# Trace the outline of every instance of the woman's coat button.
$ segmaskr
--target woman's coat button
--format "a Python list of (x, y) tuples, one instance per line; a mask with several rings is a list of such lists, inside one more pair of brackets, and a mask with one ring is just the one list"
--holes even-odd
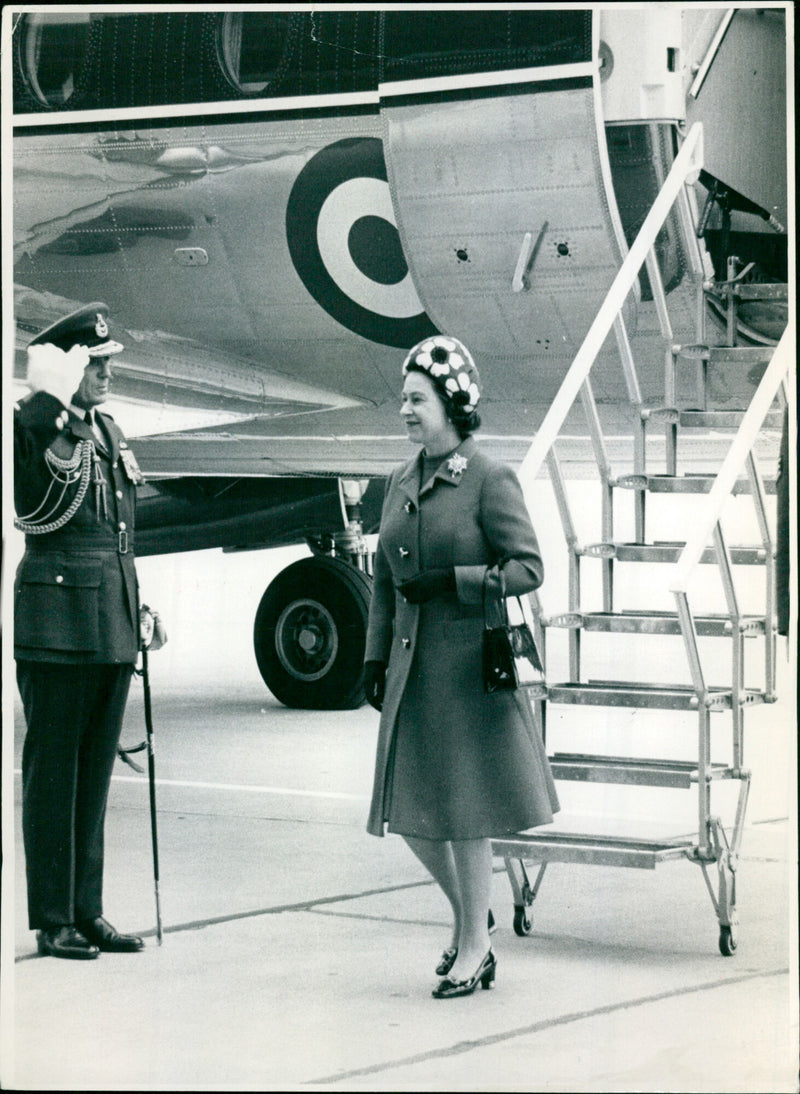
[(400, 557), (403, 559), (407, 558), (411, 552), (409, 550), (403, 547), (400, 547), (399, 550)]
[(409, 638), (405, 636), (402, 640), (402, 644), (404, 648), (408, 649), (409, 648), (411, 643)]

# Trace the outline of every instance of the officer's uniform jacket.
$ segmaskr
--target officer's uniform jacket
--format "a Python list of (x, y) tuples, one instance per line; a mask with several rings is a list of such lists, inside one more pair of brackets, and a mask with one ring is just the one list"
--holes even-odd
[[(484, 455), (470, 436), (420, 490), (420, 457), (393, 472), (387, 484), (376, 559), (365, 659), (388, 662), (368, 831), (382, 836), (386, 820), (390, 831), (421, 838), (464, 839), (497, 835), (551, 821), (558, 802), (540, 735), (535, 732), (528, 701), (523, 692), (484, 693), (481, 660), (485, 594), (490, 617), (498, 599), (501, 569), (508, 595), (521, 595), (542, 583), (543, 568), (538, 545), (516, 475), (511, 468)], [(458, 590), (417, 605), (406, 601), (396, 587), (420, 571), (453, 567)]]
[[(14, 414), (15, 470), (15, 506), (18, 518), (48, 530), (41, 534), (26, 531), (26, 548), (15, 579), (15, 658), (60, 663), (135, 663), (139, 649), (138, 590), (133, 548), (137, 481), (141, 481), (141, 473), (120, 429), (109, 415), (94, 409), (105, 442), (99, 440), (90, 426), (49, 393), (40, 391), (21, 401)], [(80, 488), (79, 471), (58, 470), (86, 452), (91, 444), (90, 479), (83, 500), (66, 524), (58, 525)]]

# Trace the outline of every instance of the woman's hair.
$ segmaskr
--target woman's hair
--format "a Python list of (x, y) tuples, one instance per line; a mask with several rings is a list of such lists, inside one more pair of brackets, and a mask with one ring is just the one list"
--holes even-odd
[(437, 395), (442, 403), (447, 417), (453, 424), (461, 439), (464, 439), (480, 428), (481, 423), (479, 412), (464, 405), (464, 393), (460, 391), (450, 395), (440, 377), (432, 376), (429, 370), (411, 361), (406, 370), (408, 372), (418, 372), (427, 377), (431, 382)]

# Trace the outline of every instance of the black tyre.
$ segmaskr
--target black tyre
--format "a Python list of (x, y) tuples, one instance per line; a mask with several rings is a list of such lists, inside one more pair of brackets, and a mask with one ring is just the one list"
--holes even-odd
[(532, 918), (529, 914), (525, 906), (516, 905), (514, 914), (513, 927), (516, 934), (521, 937), (525, 937), (531, 932), (533, 925)]
[(720, 931), (719, 940), (719, 950), (723, 956), (733, 956), (737, 947), (736, 939), (730, 926), (722, 926)]
[(257, 664), (267, 686), (274, 696), (286, 706), (304, 709), (352, 709), (363, 703), (363, 663), (371, 587), (371, 580), (356, 568), (334, 558), (316, 557), (299, 560), (281, 572), (265, 591), (256, 614), (254, 629), (254, 645)]

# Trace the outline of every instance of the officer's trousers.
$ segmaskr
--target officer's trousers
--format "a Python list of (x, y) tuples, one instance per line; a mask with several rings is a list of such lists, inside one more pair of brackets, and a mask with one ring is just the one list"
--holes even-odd
[(23, 834), (26, 862), (29, 928), (50, 928), (101, 915), (106, 802), (133, 668), (132, 664), (68, 665), (18, 660), (17, 677), (27, 725), (22, 762), (23, 794)]

